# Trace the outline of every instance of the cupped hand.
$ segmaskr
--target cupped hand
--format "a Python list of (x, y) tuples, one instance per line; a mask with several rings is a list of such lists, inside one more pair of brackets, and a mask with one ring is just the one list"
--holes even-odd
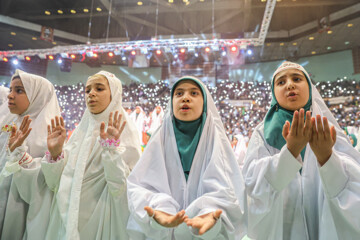
[(11, 134), (9, 138), (8, 144), (10, 152), (13, 152), (17, 147), (21, 146), (27, 137), (30, 133), (32, 129), (33, 128), (29, 128), (30, 124), (32, 120), (31, 120), (29, 115), (28, 115), (24, 117), (24, 118), (19, 129), (17, 129), (15, 125), (13, 125), (11, 130)]
[(199, 229), (199, 235), (201, 235), (203, 234), (213, 227), (218, 219), (219, 219), (222, 213), (222, 210), (218, 209), (214, 212), (211, 212), (203, 215), (192, 218), (193, 219), (187, 218), (185, 221), (185, 223), (193, 228), (195, 228)]
[(172, 215), (161, 211), (155, 210), (148, 206), (144, 207), (144, 209), (145, 210), (146, 210), (149, 216), (154, 218), (156, 222), (165, 227), (170, 228), (176, 227), (185, 221), (188, 217), (185, 215), (185, 211), (183, 210), (179, 211), (176, 215)]

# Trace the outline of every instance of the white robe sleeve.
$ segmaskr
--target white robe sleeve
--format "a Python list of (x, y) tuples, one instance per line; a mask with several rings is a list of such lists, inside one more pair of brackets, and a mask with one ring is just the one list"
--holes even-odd
[(348, 156), (343, 154), (339, 155), (334, 151), (330, 158), (319, 170), (324, 191), (333, 219), (339, 239), (352, 239), (356, 236), (360, 236), (360, 224), (359, 220), (360, 212), (360, 168), (359, 164)]
[(106, 146), (102, 147), (101, 159), (104, 167), (105, 179), (109, 188), (110, 193), (115, 197), (123, 194), (126, 190), (126, 179), (130, 172), (129, 166), (124, 162), (123, 155), (126, 149), (124, 147)]
[(64, 158), (61, 159), (55, 162), (49, 162), (47, 157), (45, 155), (43, 158), (41, 162), (41, 169), (44, 175), (45, 179), (46, 182), (49, 189), (54, 192), (57, 192), (58, 188), (59, 188), (60, 180), (63, 170), (67, 161), (67, 154), (68, 153), (64, 152)]
[[(287, 187), (294, 178), (295, 178), (302, 166), (301, 156), (295, 158), (289, 151), (286, 145), (282, 148), (280, 152), (272, 155), (266, 146), (268, 146), (258, 131), (255, 130), (254, 132), (248, 148), (243, 171), (245, 182), (246, 190), (249, 197), (248, 200), (248, 230), (249, 236), (253, 235), (257, 235), (260, 233), (254, 233), (254, 229), (263, 229), (263, 225), (267, 222), (275, 222), (282, 216), (283, 206), (281, 194), (281, 191)], [(282, 224), (280, 221), (278, 224)]]

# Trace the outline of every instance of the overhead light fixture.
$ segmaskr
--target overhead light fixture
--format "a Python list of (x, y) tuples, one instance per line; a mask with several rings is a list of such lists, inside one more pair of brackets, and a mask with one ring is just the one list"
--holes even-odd
[(13, 44), (8, 44), (9, 47), (13, 47)]
[(69, 11), (73, 14), (76, 14), (76, 10), (72, 9)]
[(284, 45), (283, 41), (281, 44), (280, 42), (280, 46), (284, 46)]
[(334, 32), (332, 30), (328, 30), (327, 33), (328, 34), (332, 34)]
[(16, 36), (16, 33), (15, 32), (11, 32), (11, 35)]
[(113, 57), (114, 55), (114, 53), (113, 52), (109, 52), (108, 55), (109, 57)]
[(267, 43), (266, 46), (271, 46), (271, 43)]
[(18, 59), (17, 60), (16, 58), (12, 60), (12, 64), (17, 65), (18, 65), (19, 62)]
[(3, 57), (3, 59), (1, 59), (5, 62), (8, 62), (8, 58), (7, 57)]
[(353, 27), (353, 25), (354, 24), (351, 23), (347, 24), (347, 27)]
[(63, 11), (61, 10), (56, 11), (59, 13), (57, 14), (63, 14)]
[(266, 2), (266, 0), (261, 0), (261, 2)]
[(139, 1), (137, 3), (138, 6), (142, 6), (143, 4), (143, 2)]
[(328, 45), (327, 50), (331, 50), (333, 48), (329, 46)]
[(237, 51), (237, 47), (235, 46), (233, 46), (229, 49), (233, 52), (236, 52)]
[(51, 15), (51, 12), (46, 10), (45, 13), (45, 15)]
[(89, 11), (89, 9), (85, 9), (87, 8), (83, 9), (83, 12), (88, 13)]
[(347, 45), (351, 42), (347, 41), (346, 40), (345, 45)]
[(37, 38), (36, 37), (32, 37), (32, 40), (37, 40)]
[(175, 1), (173, 0), (168, 0), (169, 3), (173, 3)]
[(295, 42), (293, 43), (291, 44), (295, 46), (297, 45), (297, 42)]
[(131, 53), (132, 56), (135, 56), (136, 55), (136, 51), (134, 50), (132, 50)]
[(161, 55), (162, 51), (161, 53), (161, 50), (157, 49), (159, 50), (156, 50), (156, 54), (159, 55)]
[(26, 61), (30, 61), (31, 59), (31, 57), (30, 56), (26, 56), (25, 59)]
[(209, 53), (211, 49), (208, 47), (206, 47), (205, 50), (206, 53)]
[(54, 41), (51, 43), (54, 45), (58, 44)]
[(314, 40), (314, 37), (312, 36), (308, 38), (310, 39), (308, 40)]
[(316, 54), (316, 51), (312, 51), (311, 53), (312, 55)]
[(98, 7), (95, 9), (99, 12), (103, 11), (102, 10), (100, 7)]

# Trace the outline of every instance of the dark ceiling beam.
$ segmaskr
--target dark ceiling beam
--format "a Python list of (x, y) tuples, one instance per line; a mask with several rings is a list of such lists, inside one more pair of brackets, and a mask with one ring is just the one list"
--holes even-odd
[[(22, 28), (28, 30), (37, 32), (41, 32), (41, 25), (21, 20), (13, 18), (6, 16), (0, 15), (0, 23), (3, 23), (12, 26)], [(54, 36), (78, 42), (85, 43), (87, 42), (87, 37), (63, 31), (56, 29), (54, 31)]]
[[(240, 13), (237, 11), (233, 11), (228, 13), (226, 14), (228, 15), (223, 16), (223, 17), (216, 20), (214, 24), (214, 28), (215, 28), (220, 25), (228, 21)], [(205, 32), (209, 30), (211, 30), (212, 27), (212, 23), (208, 24), (207, 26), (203, 28), (201, 32)]]

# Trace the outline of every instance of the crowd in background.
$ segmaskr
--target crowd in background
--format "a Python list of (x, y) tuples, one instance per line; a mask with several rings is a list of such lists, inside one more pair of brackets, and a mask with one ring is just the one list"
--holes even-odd
[[(214, 87), (208, 87), (212, 95), (220, 113), (226, 131), (230, 139), (235, 135), (240, 134), (249, 138), (254, 127), (264, 119), (266, 113), (270, 106), (271, 98), (271, 87), (269, 82), (239, 82), (221, 81)], [(328, 82), (317, 82), (316, 86), (342, 128), (348, 127), (358, 129), (360, 124), (360, 109), (359, 105), (360, 87), (360, 83), (353, 80), (345, 79), (337, 79), (336, 81)], [(170, 91), (169, 85), (165, 82), (160, 81), (156, 83), (144, 84), (133, 83), (127, 86), (123, 85), (123, 101), (124, 107), (129, 114), (134, 111), (136, 106), (140, 106), (145, 116), (144, 131), (150, 128), (151, 114), (156, 106), (160, 106), (165, 110), (168, 102)], [(84, 99), (84, 85), (80, 83), (76, 85), (66, 86), (55, 86), (66, 124), (67, 129), (71, 131), (79, 121), (86, 107)], [(234, 106), (236, 101), (244, 100), (249, 104), (246, 106)], [(340, 103), (330, 101), (340, 97), (348, 97)]]

